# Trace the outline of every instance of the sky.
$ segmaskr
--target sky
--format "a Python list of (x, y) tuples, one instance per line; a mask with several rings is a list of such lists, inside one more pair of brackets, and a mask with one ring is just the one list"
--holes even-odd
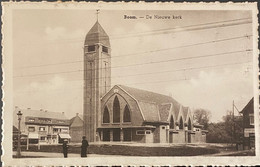
[[(171, 96), (184, 106), (188, 106), (192, 109), (201, 108), (211, 111), (211, 122), (221, 121), (228, 110), (232, 110), (232, 100), (240, 111), (246, 105), (253, 96), (253, 74), (252, 35), (251, 13), (247, 11), (153, 11), (124, 11), (119, 10), (115, 11), (103, 10), (98, 15), (99, 22), (109, 36), (111, 45), (111, 85), (120, 84), (151, 91)], [(68, 118), (72, 118), (77, 113), (83, 113), (83, 52), (84, 40), (87, 33), (97, 20), (96, 10), (86, 10), (58, 9), (54, 10), (24, 9), (18, 9), (13, 12), (13, 60), (14, 105), (23, 108), (42, 109), (57, 112), (65, 112)], [(153, 19), (153, 15), (168, 16), (181, 16), (182, 19)], [(139, 19), (124, 19), (124, 15), (135, 16)], [(147, 15), (151, 15), (152, 19), (145, 19)]]

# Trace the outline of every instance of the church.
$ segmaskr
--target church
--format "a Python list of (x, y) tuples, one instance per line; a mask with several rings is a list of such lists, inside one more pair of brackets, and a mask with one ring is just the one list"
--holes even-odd
[(122, 85), (115, 85), (111, 88), (111, 50), (109, 37), (98, 21), (97, 21), (87, 34), (85, 39), (84, 48), (84, 83), (83, 118), (84, 122), (83, 127), (83, 133), (87, 138), (88, 141), (93, 142), (101, 141), (108, 142), (128, 142), (151, 143), (201, 143), (206, 142), (206, 131), (202, 129), (202, 125), (195, 124), (193, 121), (193, 117), (189, 107), (185, 107), (171, 97), (153, 92), (130, 87)]

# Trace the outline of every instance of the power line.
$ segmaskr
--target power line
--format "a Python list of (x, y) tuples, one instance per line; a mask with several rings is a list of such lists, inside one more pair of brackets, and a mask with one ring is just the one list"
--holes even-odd
[[(112, 35), (109, 37), (110, 40), (116, 39), (119, 39), (133, 37), (142, 36), (153, 35), (157, 35), (162, 33), (164, 34), (173, 33), (170, 31), (179, 32), (186, 31), (190, 31), (206, 29), (210, 29), (214, 28), (231, 26), (245, 24), (252, 23), (252, 22), (251, 18), (239, 18), (241, 19), (223, 20), (225, 21), (212, 22), (199, 24), (195, 24), (186, 26), (170, 28), (153, 30), (149, 31), (133, 33), (127, 33), (127, 35), (124, 34)], [(101, 36), (98, 38), (103, 39), (107, 39), (109, 38), (106, 36)], [(234, 22), (235, 21), (242, 21), (242, 22), (226, 24), (225, 23), (232, 22)], [(73, 39), (61, 39), (62, 41), (67, 40), (78, 40), (75, 38)], [(214, 24), (219, 24), (223, 22), (224, 24), (212, 26), (213, 23)], [(91, 37), (87, 39), (97, 39), (93, 37)], [(199, 26), (207, 26), (209, 27), (197, 27)], [(56, 41), (58, 39), (56, 39), (52, 41)], [(197, 28), (192, 28), (192, 27), (196, 27)], [(159, 31), (164, 31), (162, 32)], [(209, 26), (210, 24), (211, 26)], [(58, 40), (60, 40), (59, 38)], [(187, 29), (188, 28), (190, 29)], [(168, 31), (170, 32), (167, 32)]]
[[(250, 61), (246, 62), (243, 62), (229, 63), (215, 65), (211, 66), (213, 65), (198, 67), (196, 67), (186, 68), (174, 70), (175, 71), (191, 70), (195, 70), (209, 68), (216, 68), (225, 66), (230, 65), (236, 65), (241, 64), (250, 63)], [(179, 79), (167, 80), (159, 81), (147, 82), (143, 82), (129, 83), (125, 85), (130, 85), (147, 84), (151, 84), (158, 83), (169, 82), (184, 81), (186, 80), (187, 81), (191, 79), (183, 78), (185, 79)], [(66, 89), (52, 89), (49, 91), (58, 90), (66, 91), (69, 88), (64, 88)], [(92, 88), (96, 89), (101, 88), (106, 86), (101, 86), (97, 87), (93, 86), (94, 87), (89, 87), (87, 88)], [(83, 89), (83, 86), (76, 88), (70, 88), (71, 90), (74, 89)], [(18, 91), (21, 92), (36, 92), (34, 91)], [(84, 81), (84, 79), (78, 79), (79, 82), (80, 81)], [(77, 80), (69, 80), (72, 81), (77, 81)], [(158, 73), (160, 73), (159, 71)], [(163, 73), (162, 71), (161, 73)], [(37, 89), (36, 91), (38, 91)]]
[[(154, 50), (142, 52), (129, 54), (113, 56), (114, 57), (110, 57), (110, 59), (126, 57), (131, 56), (140, 55), (150, 53), (158, 52), (163, 51), (175, 49), (177, 49), (189, 47), (201, 45), (212, 43), (222, 42), (232, 40), (239, 39), (252, 36), (253, 35), (246, 35), (244, 36), (240, 36), (236, 37), (228, 38), (217, 40), (215, 40), (204, 42), (192, 44), (180, 46), (168, 48)], [(33, 68), (49, 66), (58, 65), (68, 64), (75, 63), (80, 63), (85, 61), (79, 60), (78, 61), (74, 61), (59, 63), (44, 64), (42, 65), (28, 66), (16, 68), (16, 69)], [(99, 58), (99, 60), (106, 59), (108, 58)], [(146, 55), (142, 55), (144, 56)]]
[[(251, 49), (249, 50), (245, 50), (229, 52), (214, 54), (209, 55), (205, 55), (194, 57), (187, 57), (174, 59), (170, 59), (166, 60), (158, 61), (143, 63), (139, 63), (127, 65), (107, 67), (110, 68), (122, 68), (136, 66), (152, 64), (164, 63), (177, 61), (193, 59), (202, 58), (217, 56), (221, 56), (229, 54), (239, 53), (247, 51), (252, 51)], [(28, 75), (18, 76), (14, 76), (14, 78), (18, 78), (29, 77), (45, 75), (59, 74), (70, 73), (79, 72), (83, 72), (87, 70), (73, 70), (75, 71), (70, 71), (56, 72), (46, 73), (36, 74)], [(106, 68), (94, 68), (96, 69), (91, 69), (94, 70), (101, 70)]]

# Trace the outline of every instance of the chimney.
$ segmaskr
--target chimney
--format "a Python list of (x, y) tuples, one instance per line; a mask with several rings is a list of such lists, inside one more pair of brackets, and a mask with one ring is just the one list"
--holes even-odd
[(78, 114), (80, 113), (76, 113), (76, 116), (80, 115)]
[(64, 115), (64, 112), (61, 113)]

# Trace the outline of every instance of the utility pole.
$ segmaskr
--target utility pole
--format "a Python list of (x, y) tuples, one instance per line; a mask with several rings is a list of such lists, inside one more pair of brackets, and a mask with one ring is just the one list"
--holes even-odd
[(232, 142), (232, 146), (234, 144), (235, 140), (235, 116), (234, 109), (235, 103), (234, 105), (234, 101), (233, 99), (232, 108), (232, 121), (233, 119), (232, 124), (232, 130), (233, 132), (232, 139), (233, 137)]

